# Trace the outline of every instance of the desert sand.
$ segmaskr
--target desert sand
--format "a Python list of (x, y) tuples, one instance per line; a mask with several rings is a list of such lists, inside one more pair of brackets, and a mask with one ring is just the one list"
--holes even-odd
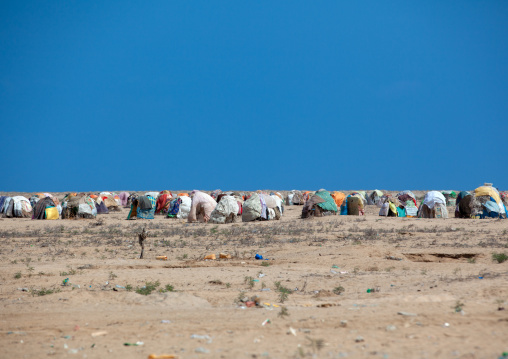
[[(497, 358), (508, 349), (508, 262), (493, 262), (492, 253), (508, 253), (508, 220), (387, 218), (378, 216), (378, 207), (367, 206), (366, 216), (331, 216), (301, 220), (301, 206), (287, 206), (281, 221), (224, 224), (192, 224), (159, 216), (152, 220), (125, 221), (129, 209), (98, 216), (98, 220), (70, 220), (36, 221), (28, 219), (0, 219), (0, 261), (1, 271), (0, 302), (0, 340), (3, 358), (147, 358), (151, 354), (170, 354), (185, 358)], [(145, 225), (148, 231), (144, 259), (140, 259), (137, 235)], [(150, 295), (136, 293), (148, 282), (161, 284)], [(231, 259), (204, 260), (204, 255), (230, 253)], [(259, 296), (259, 306), (249, 307), (243, 300)], [(277, 290), (277, 286), (290, 290), (286, 298)], [(156, 260), (156, 256), (167, 256), (167, 261)], [(269, 260), (255, 260), (256, 253)], [(124, 346), (141, 341), (140, 346)]]

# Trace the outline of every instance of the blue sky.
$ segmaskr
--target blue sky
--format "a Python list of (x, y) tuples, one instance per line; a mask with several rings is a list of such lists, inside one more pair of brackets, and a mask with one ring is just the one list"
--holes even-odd
[(508, 40), (508, 2), (448, 1), (409, 2), (265, 1), (248, 2), (226, 1), (85, 1), (6, 1), (0, 3), (0, 138), (2, 145), (0, 191), (60, 191), (172, 189), (366, 189), (472, 189), (486, 181), (507, 189)]

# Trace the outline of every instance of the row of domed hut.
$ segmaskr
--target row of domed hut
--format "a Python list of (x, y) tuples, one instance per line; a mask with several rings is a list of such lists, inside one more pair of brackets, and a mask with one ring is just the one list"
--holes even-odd
[(38, 193), (33, 195), (29, 199), (23, 196), (0, 196), (0, 212), (4, 217), (13, 218), (52, 219), (80, 218), (94, 218), (98, 214), (110, 213), (108, 211), (119, 211), (123, 201), (127, 204), (128, 193), (125, 197), (125, 192), (119, 195), (115, 195), (109, 192), (102, 192), (99, 194), (69, 193), (60, 199), (49, 193)]
[(341, 192), (334, 192), (330, 193), (322, 189), (315, 192), (307, 192), (291, 191), (286, 198), (289, 204), (303, 204), (302, 218), (317, 217), (336, 214), (347, 215), (365, 215), (365, 206), (375, 204), (380, 208), (379, 216), (400, 217), (441, 218), (449, 218), (448, 207), (455, 207), (455, 218), (506, 218), (507, 210), (508, 194), (499, 192), (493, 185), (486, 184), (471, 192), (463, 191), (457, 193), (453, 191), (428, 191), (419, 206), (415, 195), (409, 190), (400, 192), (393, 196), (387, 193), (375, 190), (368, 195), (361, 191), (347, 195)]
[(98, 194), (80, 193), (68, 193), (61, 200), (49, 193), (38, 193), (28, 198), (21, 196), (0, 196), (0, 213), (5, 217), (21, 217), (37, 219), (49, 219), (94, 218), (99, 214), (105, 214), (123, 207), (130, 209), (126, 219), (153, 219), (155, 215), (161, 215), (171, 218), (186, 219), (190, 222), (230, 223), (235, 221), (240, 217), (245, 221), (280, 219), (284, 211), (284, 205), (303, 205), (302, 218), (316, 217), (334, 214), (349, 215), (364, 215), (366, 205), (376, 205), (380, 208), (379, 215), (397, 217), (449, 218), (447, 206), (455, 207), (455, 218), (505, 218), (508, 196), (491, 185), (484, 185), (471, 192), (437, 191), (427, 192), (419, 205), (416, 196), (410, 191), (403, 191), (393, 195), (376, 190), (368, 194), (363, 191), (353, 192), (347, 195), (342, 192), (330, 192), (323, 190), (313, 192), (292, 190), (283, 195), (279, 192), (268, 193), (261, 191), (249, 193), (213, 191), (209, 194), (196, 190), (189, 193), (174, 194), (170, 191), (148, 192), (141, 195), (136, 194), (104, 192)]
[(147, 192), (141, 195), (124, 192), (117, 194), (109, 192), (102, 192), (98, 195), (86, 193), (68, 193), (60, 200), (55, 196), (49, 193), (38, 193), (29, 198), (21, 196), (0, 196), (0, 212), (5, 217), (19, 217), (37, 219), (55, 219), (94, 218), (99, 214), (106, 214), (112, 211), (120, 211), (121, 207), (130, 209), (126, 219), (153, 219), (155, 215), (161, 215), (171, 218), (186, 219), (190, 222), (201, 222), (226, 223), (235, 222), (241, 215), (242, 221), (267, 220), (280, 219), (284, 211), (284, 203), (283, 196), (278, 192), (268, 194), (261, 191), (248, 194), (236, 192), (223, 192), (219, 190), (214, 191), (210, 194), (201, 191), (195, 190), (189, 193), (179, 193), (173, 195), (170, 191), (152, 192)]
[(171, 218), (186, 219), (191, 222), (233, 223), (241, 216), (243, 222), (259, 220), (279, 220), (284, 212), (284, 203), (283, 196), (278, 192), (268, 194), (261, 191), (248, 194), (236, 192), (224, 192), (217, 190), (209, 194), (195, 189), (190, 194), (180, 193), (174, 196), (170, 191), (154, 192), (139, 196), (134, 195), (129, 198), (130, 210), (127, 219), (153, 219), (155, 215), (161, 214)]

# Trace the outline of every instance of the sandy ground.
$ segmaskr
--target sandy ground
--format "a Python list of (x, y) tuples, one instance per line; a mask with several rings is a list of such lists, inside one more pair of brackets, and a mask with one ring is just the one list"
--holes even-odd
[[(378, 208), (368, 205), (366, 217), (332, 216), (305, 220), (299, 219), (302, 206), (289, 206), (281, 221), (230, 224), (226, 225), (192, 224), (159, 216), (154, 220), (124, 221), (129, 210), (98, 216), (104, 222), (98, 226), (96, 220), (33, 221), (28, 219), (0, 219), (0, 312), (0, 342), (4, 358), (76, 357), (91, 358), (147, 358), (149, 354), (174, 354), (181, 358), (358, 358), (497, 358), (508, 349), (508, 262), (493, 262), (492, 253), (508, 253), (508, 220), (415, 219), (378, 217)], [(174, 291), (144, 295), (136, 293), (136, 289), (158, 280), (160, 290), (171, 284)], [(144, 259), (138, 259), (140, 251), (136, 234), (146, 225), (149, 233)], [(231, 253), (232, 259), (204, 261), (205, 254)], [(261, 306), (247, 307), (238, 298), (259, 296)], [(277, 290), (276, 284), (291, 291), (284, 300)], [(270, 259), (265, 261), (253, 259), (256, 253)], [(167, 255), (168, 261), (155, 260), (157, 255)], [(145, 343), (140, 346), (123, 346), (137, 341)], [(367, 294), (368, 288), (379, 289)]]

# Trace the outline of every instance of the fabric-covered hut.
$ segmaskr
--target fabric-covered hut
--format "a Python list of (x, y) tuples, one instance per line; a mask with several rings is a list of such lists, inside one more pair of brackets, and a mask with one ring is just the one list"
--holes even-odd
[(423, 218), (448, 218), (448, 212), (446, 206), (446, 200), (442, 193), (438, 191), (430, 191), (426, 194), (422, 203), (419, 208), (418, 213), (418, 217)]
[(383, 192), (379, 190), (376, 189), (370, 193), (367, 198), (367, 204), (370, 205), (377, 205), (383, 195)]
[(120, 201), (120, 205), (124, 207), (128, 206), (128, 201), (130, 194), (127, 192), (120, 192), (119, 197)]
[(398, 193), (395, 197), (400, 202), (397, 206), (397, 210), (399, 211), (399, 217), (416, 217), (418, 212), (416, 197), (410, 190), (406, 190)]
[(32, 219), (36, 219), (40, 220), (45, 219), (59, 219), (59, 213), (54, 197), (48, 197), (40, 198), (35, 204), (33, 210)]
[(4, 217), (11, 218), (30, 218), (32, 215), (32, 207), (29, 200), (23, 196), (13, 196), (15, 197), (2, 196), (0, 199), (0, 212)]
[(156, 202), (156, 209), (155, 214), (161, 214), (165, 215), (167, 214), (173, 198), (171, 192), (169, 191), (162, 191), (159, 195)]
[(475, 189), (474, 194), (472, 205), (472, 214), (474, 217), (485, 218), (489, 217), (492, 218), (506, 218), (506, 208), (497, 189), (491, 186), (482, 186)]
[(62, 219), (86, 218), (91, 219), (96, 218), (97, 212), (94, 200), (88, 195), (83, 194), (81, 195), (71, 196), (67, 196), (65, 200), (62, 203)]
[(178, 196), (172, 200), (168, 209), (167, 216), (170, 218), (187, 219), (191, 209), (192, 201), (189, 196)]
[(303, 195), (301, 191), (295, 190), (291, 190), (293, 191), (288, 192), (287, 197), (287, 201), (288, 205), (303, 205), (304, 203)]
[(118, 203), (115, 198), (114, 194), (110, 192), (101, 192), (98, 197), (99, 198), (100, 198), (106, 207), (108, 212), (113, 211), (120, 211), (120, 208)]
[(379, 214), (379, 216), (394, 217), (398, 217), (400, 213), (398, 210), (399, 206), (399, 202), (397, 198), (393, 198), (389, 195), (388, 194), (384, 194), (380, 199), (377, 204), (377, 205), (380, 209)]
[(154, 219), (154, 215), (156, 207), (156, 202), (155, 197), (142, 195), (138, 197), (131, 197), (131, 209), (126, 219), (137, 219), (135, 218), (144, 219)]
[(235, 222), (239, 211), (238, 203), (235, 197), (231, 195), (221, 196), (221, 198), (214, 209), (211, 213), (210, 218), (210, 222), (219, 224), (230, 223)]
[(337, 213), (338, 209), (333, 197), (332, 197), (328, 191), (321, 189), (312, 196), (307, 201), (303, 206), (301, 218), (319, 217), (327, 215), (332, 215)]
[(217, 203), (211, 196), (206, 193), (202, 192), (198, 190), (191, 191), (191, 209), (188, 216), (188, 222), (193, 222), (197, 221), (206, 223), (210, 220), (210, 216), (212, 212), (215, 208)]
[(103, 201), (101, 196), (96, 196), (98, 197), (94, 198), (97, 214), (108, 214), (109, 212), (108, 207), (107, 207), (105, 202)]
[(334, 191), (335, 192), (331, 193), (331, 197), (332, 197), (337, 207), (337, 209), (340, 209), (343, 204), (344, 203), (346, 198), (346, 194), (342, 192)]
[(277, 201), (269, 195), (264, 193), (254, 193), (246, 199), (243, 205), (242, 221), (247, 222), (257, 220), (267, 220), (280, 219), (281, 215), (280, 211), (277, 205)]

